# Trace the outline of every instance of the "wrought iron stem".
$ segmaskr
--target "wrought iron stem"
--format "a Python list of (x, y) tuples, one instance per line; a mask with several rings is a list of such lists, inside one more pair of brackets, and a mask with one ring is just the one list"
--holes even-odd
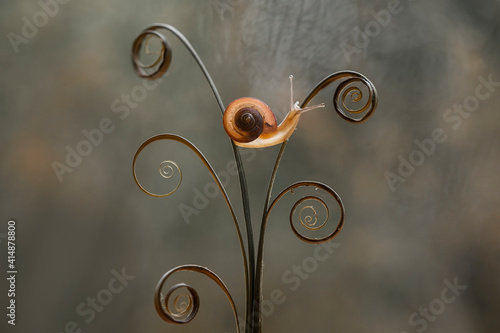
[(270, 179), (263, 209), (263, 213), (260, 231), (257, 260), (256, 281), (256, 285), (254, 297), (254, 312), (259, 314), (258, 318), (254, 318), (253, 326), (256, 333), (260, 333), (262, 326), (262, 317), (260, 314), (260, 306), (261, 302), (260, 297), (262, 293), (263, 265), (264, 267), (263, 258), (265, 230), (265, 222), (268, 215), (269, 202), (271, 201), (272, 191), (277, 173), (280, 162), (285, 150), (288, 141), (286, 141), (282, 144), (278, 153), (272, 173)]

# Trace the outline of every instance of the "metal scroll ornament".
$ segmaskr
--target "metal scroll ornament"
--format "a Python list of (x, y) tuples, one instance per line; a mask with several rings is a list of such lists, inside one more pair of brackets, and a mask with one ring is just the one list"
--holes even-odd
[[(195, 318), (200, 306), (200, 299), (195, 287), (182, 283), (176, 284), (166, 290), (167, 280), (178, 271), (188, 271), (204, 275), (218, 285), (226, 296), (233, 310), (237, 332), (262, 332), (262, 317), (260, 309), (261, 304), (265, 231), (271, 211), (283, 196), (300, 188), (310, 188), (321, 191), (323, 196), (330, 197), (338, 204), (340, 212), (336, 227), (328, 235), (316, 238), (310, 235), (330, 223), (330, 209), (321, 195), (303, 196), (292, 206), (290, 214), (290, 224), (293, 232), (301, 241), (317, 244), (328, 241), (337, 236), (343, 227), (345, 214), (344, 206), (340, 197), (333, 189), (323, 183), (312, 181), (303, 181), (290, 185), (273, 198), (272, 190), (280, 162), (290, 137), (298, 125), (301, 116), (306, 112), (326, 106), (323, 104), (308, 106), (312, 99), (322, 90), (333, 83), (338, 83), (333, 98), (333, 107), (340, 117), (352, 123), (360, 123), (366, 121), (373, 113), (376, 108), (378, 99), (375, 87), (364, 75), (353, 71), (344, 71), (333, 73), (327, 76), (314, 87), (302, 103), (294, 102), (292, 76), (290, 76), (290, 110), (284, 120), (278, 125), (273, 113), (265, 103), (256, 99), (247, 97), (235, 100), (225, 108), (215, 85), (202, 61), (185, 36), (173, 27), (165, 24), (155, 24), (142, 31), (133, 43), (132, 52), (133, 67), (139, 77), (151, 80), (160, 79), (167, 71), (172, 61), (172, 49), (163, 32), (168, 31), (182, 42), (194, 58), (207, 80), (222, 114), (224, 130), (229, 135), (238, 171), (244, 215), (245, 234), (247, 241), (245, 246), (239, 220), (234, 211), (233, 206), (222, 183), (211, 165), (200, 150), (188, 140), (175, 134), (159, 134), (145, 141), (138, 149), (133, 159), (133, 176), (136, 183), (143, 192), (154, 197), (165, 197), (171, 195), (180, 187), (182, 179), (182, 170), (176, 162), (168, 160), (162, 162), (157, 166), (160, 179), (176, 183), (168, 193), (154, 193), (145, 188), (138, 179), (136, 172), (136, 164), (138, 157), (145, 148), (155, 142), (163, 140), (174, 141), (186, 146), (199, 157), (211, 174), (223, 195), (231, 214), (239, 240), (244, 266), (246, 295), (245, 318), (245, 323), (240, 322), (236, 306), (228, 289), (220, 277), (208, 268), (192, 264), (179, 266), (168, 271), (160, 280), (155, 291), (154, 300), (156, 309), (161, 318), (172, 324), (187, 324)], [(258, 244), (254, 240), (250, 214), (250, 206), (245, 174), (238, 146), (249, 148), (259, 148), (271, 146), (281, 144), (271, 176), (264, 205)], [(153, 39), (160, 42), (160, 50), (152, 52), (149, 45)], [(144, 63), (139, 59), (146, 54), (155, 59), (149, 63)], [(309, 232), (302, 234), (296, 227), (301, 226)], [(294, 223), (294, 218), (301, 223)]]

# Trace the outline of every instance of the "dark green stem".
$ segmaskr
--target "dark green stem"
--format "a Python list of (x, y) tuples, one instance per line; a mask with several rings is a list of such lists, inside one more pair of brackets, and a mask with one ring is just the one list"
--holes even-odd
[(272, 192), (273, 187), (281, 159), (284, 153), (285, 148), (288, 141), (286, 141), (282, 144), (276, 159), (275, 165), (270, 179), (268, 189), (264, 206), (261, 226), (259, 240), (257, 260), (256, 280), (255, 284), (254, 301), (254, 319), (253, 323), (254, 333), (260, 333), (262, 330), (262, 316), (260, 312), (261, 297), (262, 293), (263, 261), (263, 256), (265, 232), (265, 221), (267, 218), (269, 208), (269, 204), (271, 200)]
[(247, 323), (252, 323), (254, 316), (253, 300), (255, 281), (255, 255), (253, 231), (251, 222), (249, 198), (247, 185), (242, 160), (238, 148), (231, 139), (234, 154), (238, 170), (241, 193), (246, 227), (248, 248), (248, 270), (246, 303), (246, 310), (245, 333), (250, 325)]

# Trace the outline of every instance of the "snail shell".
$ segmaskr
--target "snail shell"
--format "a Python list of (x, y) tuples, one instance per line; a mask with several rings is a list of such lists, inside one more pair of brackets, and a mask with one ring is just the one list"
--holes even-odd
[(234, 100), (234, 101), (229, 104), (224, 113), (223, 120), (224, 129), (230, 138), (237, 142), (245, 143), (253, 141), (263, 134), (271, 133), (276, 131), (278, 127), (276, 119), (271, 109), (263, 102), (255, 98), (245, 97)]
[(278, 125), (273, 112), (265, 103), (257, 99), (248, 97), (241, 98), (231, 102), (224, 112), (223, 121), (223, 125), (226, 132), (236, 145), (246, 148), (260, 148), (269, 147), (283, 142), (289, 139), (289, 138), (297, 127), (301, 114), (308, 111), (324, 107), (323, 103), (318, 105), (301, 108), (298, 102), (293, 103), (293, 76), (290, 74), (290, 110), (283, 121)]

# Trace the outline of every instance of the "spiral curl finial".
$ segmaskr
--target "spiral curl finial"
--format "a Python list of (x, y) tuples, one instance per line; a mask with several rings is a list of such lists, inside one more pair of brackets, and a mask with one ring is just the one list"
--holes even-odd
[[(292, 229), (296, 229), (293, 223), (293, 215), (298, 208), (303, 204), (301, 203), (307, 202), (307, 205), (303, 205), (299, 211), (298, 216), (300, 222), (303, 227), (309, 230), (317, 230), (321, 229), (325, 225), (328, 220), (329, 216), (329, 209), (326, 203), (320, 198), (313, 196), (307, 196), (297, 201), (294, 205), (291, 212), (290, 218)], [(308, 201), (314, 201), (320, 204), (320, 206), (324, 209), (326, 217), (322, 223), (318, 223), (318, 213), (316, 208), (314, 204)]]
[[(308, 95), (302, 104), (302, 108), (306, 105), (322, 90), (331, 84), (337, 81), (342, 81), (334, 92), (333, 101), (334, 109), (343, 119), (352, 123), (361, 123), (367, 120), (373, 115), (378, 103), (378, 94), (375, 87), (371, 81), (364, 75), (354, 71), (342, 71), (330, 74), (326, 77), (315, 86)], [(357, 108), (351, 108), (347, 102), (349, 96), (350, 98), (350, 103), (356, 104), (366, 102)], [(350, 114), (363, 114), (357, 119)], [(358, 85), (365, 86), (366, 94)]]
[[(200, 304), (199, 296), (196, 290), (190, 285), (183, 283), (178, 283), (169, 289), (166, 295), (163, 298), (161, 293), (155, 293), (155, 299), (156, 309), (159, 315), (166, 321), (173, 324), (186, 324), (193, 320), (199, 310)], [(169, 303), (171, 297), (174, 293), (182, 288), (186, 288), (188, 290), (188, 294), (181, 294), (176, 296), (173, 302), (174, 312), (172, 310)], [(187, 298), (187, 301), (180, 301), (184, 298)]]
[[(275, 205), (285, 194), (292, 193), (295, 189), (303, 187), (312, 187), (323, 190), (326, 194), (334, 199), (339, 206), (340, 212), (339, 220), (335, 229), (329, 234), (319, 238), (315, 238), (304, 235), (298, 230), (294, 222), (294, 216), (297, 216), (302, 226), (309, 231), (317, 231), (326, 226), (330, 216), (330, 209), (323, 199), (316, 195), (311, 195), (303, 197), (296, 201), (291, 210), (289, 219), (292, 230), (297, 237), (303, 241), (314, 244), (325, 242), (334, 238), (341, 230), (344, 224), (345, 216), (345, 208), (339, 195), (331, 188), (323, 183), (312, 181), (303, 181), (291, 185), (282, 191), (275, 199), (270, 206), (267, 215), (268, 216)], [(319, 216), (325, 217), (323, 221), (318, 220)], [(323, 214), (318, 213), (319, 208), (323, 209)]]
[[(157, 79), (163, 76), (167, 71), (170, 65), (172, 58), (172, 50), (170, 45), (166, 38), (152, 27), (150, 30), (145, 30), (138, 35), (134, 41), (132, 48), (132, 59), (134, 71), (139, 77), (151, 80)], [(158, 54), (157, 58), (149, 64), (142, 63), (140, 59), (141, 51), (144, 48), (146, 54)], [(149, 49), (149, 44), (153, 38), (159, 39), (161, 46), (161, 50), (154, 52)], [(152, 69), (152, 73), (148, 71)]]
[(172, 161), (164, 161), (160, 164), (159, 169), (159, 173), (163, 180), (170, 181), (175, 176), (173, 175), (178, 175), (178, 182), (173, 189), (166, 193), (154, 193), (148, 190), (142, 185), (137, 176), (136, 170), (136, 166), (137, 160), (140, 154), (146, 147), (155, 142), (161, 140), (161, 138), (153, 137), (143, 143), (139, 148), (134, 156), (132, 167), (132, 171), (134, 179), (138, 187), (145, 193), (151, 196), (156, 197), (165, 197), (170, 195), (174, 193), (180, 186), (182, 182), (182, 173), (181, 169), (178, 164)]
[(162, 177), (168, 179), (173, 177), (174, 173), (174, 169), (177, 169), (180, 174), (181, 172), (179, 167), (175, 162), (171, 161), (165, 161), (161, 163), (159, 168), (159, 172)]
[[(240, 328), (236, 307), (232, 297), (224, 283), (217, 274), (205, 267), (197, 265), (189, 265), (181, 265), (165, 273), (159, 281), (155, 290), (154, 301), (156, 310), (160, 317), (167, 322), (173, 324), (186, 324), (192, 321), (196, 316), (200, 308), (200, 299), (197, 291), (190, 285), (183, 283), (176, 284), (170, 288), (163, 297), (162, 290), (168, 278), (178, 271), (189, 271), (202, 274), (208, 277), (218, 285), (222, 289), (231, 305), (238, 333)], [(170, 303), (172, 295), (183, 288), (187, 289), (188, 293), (177, 295), (173, 301), (174, 313), (171, 308)]]
[[(353, 77), (341, 83), (336, 90), (333, 99), (334, 107), (338, 114), (344, 119), (351, 122), (365, 122), (373, 113), (377, 103), (377, 97), (375, 89), (368, 79), (360, 77)], [(357, 109), (349, 107), (346, 102), (350, 95), (350, 102), (354, 104), (362, 103), (364, 94), (362, 90), (356, 86), (352, 86), (356, 83), (362, 83), (368, 89), (368, 96), (364, 104), (363, 104)], [(359, 118), (354, 118), (345, 113), (344, 110), (352, 114), (360, 114), (365, 113)], [(342, 108), (338, 105), (341, 104)]]

